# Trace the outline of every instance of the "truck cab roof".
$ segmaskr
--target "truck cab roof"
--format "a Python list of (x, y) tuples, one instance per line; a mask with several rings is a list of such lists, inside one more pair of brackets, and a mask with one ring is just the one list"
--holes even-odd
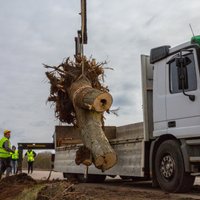
[(181, 50), (181, 49), (188, 48), (193, 46), (198, 47), (200, 46), (200, 36), (195, 36), (190, 39), (192, 40), (184, 43), (171, 48), (171, 46), (167, 45), (165, 45), (151, 49), (150, 54), (150, 63), (153, 64), (156, 62), (157, 62)]

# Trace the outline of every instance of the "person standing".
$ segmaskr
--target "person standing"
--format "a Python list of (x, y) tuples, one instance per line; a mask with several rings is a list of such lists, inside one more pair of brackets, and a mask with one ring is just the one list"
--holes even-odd
[(11, 171), (11, 163), (10, 165), (11, 157), (11, 153), (15, 153), (14, 152), (11, 148), (11, 144), (9, 138), (10, 140), (10, 135), (11, 131), (6, 129), (5, 131), (4, 129), (4, 136), (1, 138), (0, 143), (0, 160), (1, 164), (0, 173), (0, 179), (1, 179), (4, 172), (6, 171), (6, 177), (10, 175), (9, 174)]
[(13, 144), (12, 149), (14, 152), (15, 153), (11, 153), (11, 161), (12, 173), (15, 174), (16, 174), (17, 170), (17, 165), (19, 157), (19, 155), (18, 151), (14, 145)]
[(27, 155), (28, 169), (28, 175), (30, 172), (33, 173), (33, 165), (36, 155), (36, 154), (32, 149), (28, 149), (28, 150), (25, 154), (26, 157)]

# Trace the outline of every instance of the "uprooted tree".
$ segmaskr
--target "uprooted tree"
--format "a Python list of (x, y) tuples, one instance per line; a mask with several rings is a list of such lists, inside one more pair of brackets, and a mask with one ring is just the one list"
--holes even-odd
[[(71, 124), (79, 129), (84, 146), (84, 148), (79, 149), (78, 154), (81, 159), (76, 158), (76, 163), (78, 164), (82, 163), (86, 165), (90, 165), (93, 162), (96, 167), (104, 171), (112, 167), (116, 164), (117, 160), (116, 154), (110, 145), (108, 140), (105, 135), (103, 129), (104, 121), (104, 117), (103, 115), (105, 111), (109, 112), (109, 109), (112, 103), (112, 98), (107, 87), (102, 84), (104, 76), (104, 63), (98, 63), (93, 59), (86, 59), (86, 57), (75, 57), (75, 61), (68, 58), (58, 66), (53, 66), (43, 65), (47, 68), (52, 70), (45, 73), (51, 84), (49, 100), (55, 103), (55, 116), (62, 122)], [(90, 152), (89, 158), (87, 153), (85, 154), (81, 151)], [(81, 153), (86, 156), (80, 156)]]

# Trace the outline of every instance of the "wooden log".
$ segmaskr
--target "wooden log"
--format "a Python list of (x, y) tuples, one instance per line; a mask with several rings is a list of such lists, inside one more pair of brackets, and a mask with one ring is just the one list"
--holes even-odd
[(91, 151), (93, 160), (95, 166), (103, 171), (109, 169), (115, 165), (117, 161), (117, 157), (109, 142), (104, 133), (102, 127), (102, 114), (94, 111), (91, 111), (76, 107), (75, 112), (76, 110), (77, 119), (79, 119), (78, 123), (81, 134), (82, 140), (83, 140), (83, 144)]
[[(117, 157), (109, 142), (104, 133), (102, 127), (102, 123), (103, 111), (107, 110), (109, 109), (108, 105), (111, 106), (112, 98), (110, 94), (102, 97), (107, 100), (102, 104), (101, 100), (95, 101), (99, 96), (100, 95), (94, 95), (90, 97), (90, 101), (85, 101), (84, 97), (88, 97), (90, 93), (91, 94), (98, 94), (95, 92), (91, 92), (92, 88), (89, 82), (85, 79), (80, 79), (73, 83), (69, 91), (70, 97), (73, 102), (74, 107), (76, 115), (78, 128), (80, 129), (81, 136), (83, 143), (91, 152), (93, 161), (96, 167), (104, 171), (111, 168), (115, 165), (117, 161)], [(89, 107), (85, 106), (85, 102), (90, 102)], [(79, 94), (84, 91), (85, 94)], [(101, 91), (99, 91), (101, 97)], [(99, 102), (96, 104), (93, 102)], [(88, 91), (88, 93), (85, 92)]]
[(90, 83), (87, 79), (79, 79), (79, 80), (73, 83), (70, 89), (69, 93), (72, 94), (71, 97), (72, 100), (74, 105), (78, 106), (85, 109), (94, 110), (97, 112), (102, 112), (107, 110), (111, 107), (112, 103), (112, 96), (107, 92), (102, 91), (92, 88), (91, 84)]
[(77, 165), (80, 165), (81, 163), (87, 166), (91, 165), (92, 163), (92, 158), (90, 150), (86, 147), (85, 146), (81, 146), (76, 152), (76, 157), (75, 161)]

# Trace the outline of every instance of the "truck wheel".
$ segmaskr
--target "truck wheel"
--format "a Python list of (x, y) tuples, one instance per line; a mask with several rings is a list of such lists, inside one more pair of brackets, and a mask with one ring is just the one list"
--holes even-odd
[(183, 159), (179, 144), (176, 141), (172, 140), (167, 140), (160, 145), (156, 154), (155, 163), (155, 174), (160, 187), (164, 190), (168, 192), (188, 192), (191, 188), (193, 185), (195, 177), (190, 175), (190, 174), (185, 172)]
[(77, 177), (80, 182), (96, 183), (100, 183), (104, 182), (104, 181), (106, 177), (105, 175), (100, 175), (88, 174), (87, 180), (86, 178), (85, 180), (84, 174), (77, 174)]

